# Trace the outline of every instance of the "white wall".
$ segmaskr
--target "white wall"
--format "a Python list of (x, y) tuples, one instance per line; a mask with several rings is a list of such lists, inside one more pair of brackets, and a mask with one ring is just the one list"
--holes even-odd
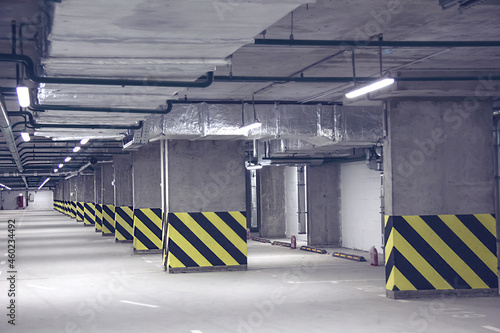
[(360, 162), (346, 163), (341, 165), (341, 208), (342, 230), (342, 246), (348, 248), (367, 251), (375, 245), (380, 254), (382, 250), (380, 203), (380, 172), (368, 169), (365, 161)]
[(0, 208), (4, 209), (5, 210), (14, 210), (18, 209), (17, 206), (17, 197), (18, 197), (20, 193), (22, 193), (24, 201), (23, 206), (26, 207), (26, 191), (14, 191), (2, 190), (0, 194), (1, 198), (1, 204)]
[(29, 210), (52, 210), (53, 208), (53, 192), (51, 191), (45, 190), (42, 190), (38, 191), (29, 191), (29, 195), (32, 200), (34, 200), (29, 202), (29, 206), (26, 208)]

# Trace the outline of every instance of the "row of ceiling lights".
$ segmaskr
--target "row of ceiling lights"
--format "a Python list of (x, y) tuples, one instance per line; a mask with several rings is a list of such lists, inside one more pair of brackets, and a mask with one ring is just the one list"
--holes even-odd
[[(16, 89), (19, 105), (24, 108), (30, 106), (31, 102), (29, 88), (24, 86), (18, 86)], [(89, 138), (84, 138), (80, 140), (80, 145), (78, 145), (73, 148), (73, 152), (76, 153), (80, 151), (82, 146), (83, 146), (89, 142)], [(31, 140), (29, 133), (25, 132), (21, 132), (20, 134), (23, 141), (27, 142)], [(60, 169), (64, 168), (64, 163), (59, 163), (57, 167), (53, 169), (53, 173), (58, 173)], [(50, 179), (48, 176), (37, 189), (41, 189)], [(69, 162), (72, 158), (71, 156), (67, 156), (64, 160), (65, 163)], [(0, 184), (0, 187), (6, 188), (6, 189), (10, 190), (10, 187)]]

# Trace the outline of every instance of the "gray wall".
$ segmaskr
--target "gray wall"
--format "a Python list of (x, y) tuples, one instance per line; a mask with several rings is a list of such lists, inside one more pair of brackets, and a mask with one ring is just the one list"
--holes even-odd
[(70, 196), (70, 180), (64, 180), (63, 183), (63, 191), (64, 199), (62, 200), (68, 201), (72, 200)]
[(132, 170), (133, 176), (133, 203), (134, 209), (145, 208), (162, 208), (161, 185), (161, 159), (160, 142), (156, 142), (142, 147), (137, 151), (133, 152), (133, 166)]
[(17, 198), (21, 192), (22, 196), (23, 194), (23, 207), (26, 208), (27, 192), (24, 190), (10, 190), (12, 191), (5, 190), (1, 190), (0, 193), (1, 200), (1, 204), (0, 208), (2, 208), (5, 210), (14, 210), (18, 209), (17, 202)]
[(169, 212), (202, 212), (225, 211), (246, 211), (244, 152), (242, 142), (234, 141), (198, 141), (176, 140), (168, 142), (166, 158), (168, 162), (168, 192)]
[(77, 177), (73, 177), (69, 179), (69, 183), (70, 201), (77, 201)]
[(260, 208), (261, 215), (260, 236), (265, 237), (284, 238), (286, 230), (286, 200), (285, 177), (285, 167), (272, 166), (268, 167), (265, 167), (260, 170)]
[(341, 196), (340, 189), (340, 165), (337, 163), (328, 163), (317, 166), (312, 166), (308, 168), (307, 178), (308, 198), (308, 245), (313, 246), (341, 246), (341, 233), (340, 200)]
[(384, 149), (385, 191), (386, 215), (414, 215), (494, 213), (494, 169), (493, 156), (492, 115), (491, 102), (469, 103), (463, 99), (447, 100), (393, 100), (389, 102), (388, 119), (388, 139)]
[(113, 155), (113, 162), (115, 182), (114, 190), (115, 200), (115, 206), (132, 206), (133, 204), (132, 172), (132, 154), (124, 155)]
[(114, 178), (113, 169), (112, 163), (105, 163), (101, 165), (101, 190), (102, 204), (110, 205), (114, 205), (114, 191), (112, 183)]

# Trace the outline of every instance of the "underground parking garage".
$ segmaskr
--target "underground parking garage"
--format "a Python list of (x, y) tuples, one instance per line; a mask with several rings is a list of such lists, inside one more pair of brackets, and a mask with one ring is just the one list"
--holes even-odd
[(140, 330), (156, 332), (331, 332), (500, 332), (498, 286), (499, 137), (498, 129), (499, 91), (500, 7), (496, 1), (455, 0), (413, 1), (240, 0), (215, 2), (198, 0), (140, 1), (5, 1), (0, 14), (0, 259), (0, 300), (3, 313), (0, 325), (5, 332), (111, 332)]

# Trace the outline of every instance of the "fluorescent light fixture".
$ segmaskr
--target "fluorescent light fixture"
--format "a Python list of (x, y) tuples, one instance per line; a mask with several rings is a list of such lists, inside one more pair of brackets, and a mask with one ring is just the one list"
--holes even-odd
[(73, 152), (75, 152), (75, 153), (79, 151), (80, 151), (81, 147), (80, 146), (76, 146), (73, 148)]
[(25, 132), (21, 132), (20, 134), (23, 140), (26, 142), (30, 141), (30, 138), (29, 133)]
[(57, 173), (59, 171), (56, 167), (53, 171), (53, 173)]
[(396, 81), (392, 78), (384, 78), (386, 79), (379, 80), (368, 85), (357, 89), (350, 92), (345, 95), (346, 98), (353, 98), (372, 92), (388, 86), (394, 83)]
[(38, 191), (39, 190), (50, 180), (50, 177), (46, 178), (44, 182), (38, 187)]
[(30, 97), (29, 88), (27, 87), (21, 86), (16, 88), (19, 105), (22, 107), (26, 107), (30, 106)]
[(262, 169), (263, 166), (260, 164), (254, 164), (256, 165), (249, 164), (251, 165), (247, 165), (246, 168), (248, 170), (257, 170)]
[(67, 162), (65, 163), (69, 162), (72, 158), (68, 156), (68, 158), (67, 156), (64, 160), (64, 162)]
[(0, 184), (0, 187), (2, 187), (8, 190), (11, 190), (11, 188), (3, 184)]
[(87, 138), (83, 138), (82, 140), (81, 138), (80, 144), (83, 145), (87, 144), (89, 141), (89, 139)]
[(61, 163), (60, 163), (58, 166), (59, 170), (60, 169), (65, 165)]
[(254, 129), (260, 128), (262, 125), (262, 123), (258, 121), (257, 121), (250, 124), (239, 127), (242, 132), (247, 131)]

